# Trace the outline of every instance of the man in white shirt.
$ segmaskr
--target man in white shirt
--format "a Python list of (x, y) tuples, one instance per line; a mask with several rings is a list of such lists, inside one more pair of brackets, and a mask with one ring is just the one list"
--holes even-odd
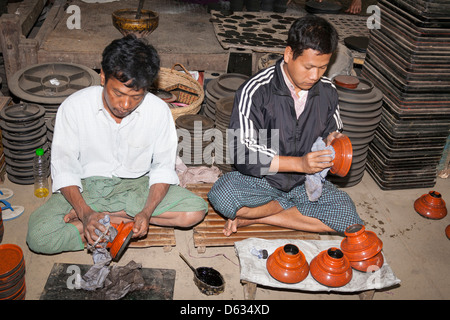
[(99, 221), (107, 214), (111, 216), (111, 222), (134, 221), (133, 237), (144, 237), (147, 233), (149, 224), (164, 226), (191, 227), (202, 220), (207, 210), (207, 205), (204, 200), (178, 185), (179, 181), (175, 169), (177, 145), (177, 136), (173, 119), (170, 110), (165, 102), (147, 91), (155, 79), (159, 69), (159, 58), (154, 48), (133, 36), (128, 36), (110, 43), (103, 52), (101, 76), (101, 85), (85, 88), (68, 97), (59, 108), (57, 113), (51, 151), (52, 197), (30, 216), (27, 240), (28, 246), (34, 251), (43, 253), (82, 250), (86, 243), (94, 243), (98, 238), (98, 233), (106, 229)]

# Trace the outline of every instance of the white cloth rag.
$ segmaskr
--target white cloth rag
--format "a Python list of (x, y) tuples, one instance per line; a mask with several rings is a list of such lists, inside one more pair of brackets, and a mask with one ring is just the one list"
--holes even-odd
[[(306, 175), (305, 187), (309, 200), (313, 202), (317, 201), (320, 197), (322, 193), (322, 187), (326, 177), (330, 168), (327, 168), (323, 170), (314, 174), (310, 174)], [(335, 155), (334, 149), (331, 145), (327, 146), (321, 137), (318, 137), (312, 146), (311, 151), (318, 151), (326, 149), (332, 151), (331, 157), (334, 159)]]
[[(87, 272), (84, 276), (80, 277), (76, 283), (80, 285), (75, 288), (91, 291), (98, 289), (103, 287), (105, 281), (110, 272), (110, 268), (109, 266), (112, 259), (111, 255), (108, 249), (106, 249), (107, 242), (112, 242), (117, 234), (117, 230), (110, 225), (110, 218), (108, 214), (103, 218), (98, 221), (110, 230), (104, 237), (106, 241), (98, 243), (99, 247), (95, 247), (92, 254), (94, 264)], [(95, 231), (98, 236), (101, 236), (102, 234), (97, 228)]]
[(270, 240), (255, 238), (249, 238), (244, 240), (235, 242), (235, 249), (239, 259), (241, 271), (240, 272), (240, 279), (246, 281), (273, 288), (282, 288), (296, 290), (312, 291), (359, 292), (368, 290), (388, 288), (396, 285), (402, 282), (396, 276), (384, 257), (384, 263), (381, 268), (375, 267), (369, 272), (363, 272), (352, 269), (352, 277), (351, 281), (342, 287), (334, 288), (325, 286), (316, 281), (312, 276), (311, 273), (301, 282), (294, 284), (283, 283), (273, 278), (269, 273), (266, 265), (267, 259), (260, 259), (251, 253), (252, 249), (254, 248), (267, 250), (269, 257), (277, 248), (289, 244), (295, 244), (305, 256), (306, 261), (310, 264), (313, 258), (317, 256), (319, 253), (332, 247), (340, 248), (341, 240), (308, 240), (286, 239), (274, 239)]
[(184, 188), (189, 184), (208, 183), (213, 183), (217, 181), (222, 172), (218, 167), (213, 166), (209, 167), (205, 166), (193, 166), (189, 167), (184, 164), (180, 157), (177, 157), (176, 164), (176, 172), (179, 178), (180, 186)]

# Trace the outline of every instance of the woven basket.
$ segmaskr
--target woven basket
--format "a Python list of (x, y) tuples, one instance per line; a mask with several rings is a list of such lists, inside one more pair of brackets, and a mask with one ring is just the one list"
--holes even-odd
[[(158, 88), (164, 90), (168, 88), (172, 88), (175, 86), (186, 86), (196, 92), (197, 97), (191, 98), (190, 102), (187, 106), (176, 108), (170, 108), (174, 119), (175, 120), (180, 116), (187, 114), (196, 114), (199, 112), (202, 103), (204, 99), (204, 92), (203, 88), (198, 81), (193, 78), (183, 65), (177, 63), (173, 65), (171, 69), (161, 67), (156, 83)], [(185, 73), (180, 72), (174, 69), (177, 66), (181, 67)]]

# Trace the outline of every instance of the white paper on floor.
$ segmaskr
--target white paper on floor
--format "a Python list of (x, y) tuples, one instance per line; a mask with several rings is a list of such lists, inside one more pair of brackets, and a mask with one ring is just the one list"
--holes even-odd
[(303, 281), (295, 284), (287, 284), (274, 279), (267, 270), (266, 265), (267, 259), (260, 259), (250, 252), (254, 247), (258, 250), (267, 249), (269, 256), (279, 247), (289, 244), (295, 244), (303, 253), (308, 263), (322, 251), (333, 247), (340, 248), (340, 240), (294, 240), (286, 239), (268, 240), (256, 238), (249, 238), (235, 243), (235, 247), (240, 263), (241, 268), (240, 279), (246, 281), (270, 287), (309, 291), (314, 291), (357, 292), (390, 287), (400, 283), (400, 279), (397, 278), (384, 258), (384, 265), (376, 271), (369, 273), (361, 272), (353, 269), (353, 273), (352, 280), (344, 286), (335, 288), (325, 286), (316, 281), (310, 273)]

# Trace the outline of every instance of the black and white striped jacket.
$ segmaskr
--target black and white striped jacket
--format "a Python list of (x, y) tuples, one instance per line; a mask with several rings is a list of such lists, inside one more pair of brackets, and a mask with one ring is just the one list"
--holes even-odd
[(299, 173), (281, 173), (269, 174), (270, 163), (275, 155), (288, 156), (302, 156), (311, 151), (311, 147), (319, 136), (325, 138), (331, 132), (342, 129), (342, 123), (339, 115), (338, 96), (336, 89), (329, 79), (323, 78), (314, 85), (309, 91), (304, 111), (298, 119), (295, 112), (294, 101), (284, 79), (280, 67), (281, 59), (275, 65), (260, 71), (248, 80), (236, 91), (233, 109), (230, 121), (228, 138), (230, 157), (234, 164), (235, 168), (244, 174), (264, 178), (274, 187), (283, 191), (288, 191), (305, 182), (305, 174)]

